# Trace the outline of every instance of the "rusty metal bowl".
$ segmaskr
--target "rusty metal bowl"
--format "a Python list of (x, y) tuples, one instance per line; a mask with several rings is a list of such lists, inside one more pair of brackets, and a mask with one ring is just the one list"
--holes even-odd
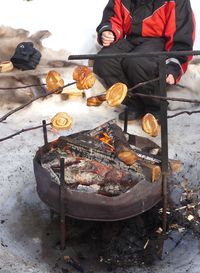
[[(126, 192), (121, 194), (118, 196), (110, 197), (99, 194), (82, 192), (70, 189), (66, 187), (64, 195), (64, 205), (65, 215), (74, 218), (84, 220), (107, 221), (116, 221), (130, 218), (140, 214), (150, 209), (158, 203), (162, 198), (162, 184), (160, 179), (155, 183), (151, 183), (150, 181), (142, 180)], [(51, 142), (39, 148), (33, 160), (34, 170), (37, 186), (37, 191), (40, 198), (50, 209), (58, 213), (60, 210), (60, 185), (54, 181), (47, 170), (41, 166), (41, 156), (49, 150), (51, 146)]]

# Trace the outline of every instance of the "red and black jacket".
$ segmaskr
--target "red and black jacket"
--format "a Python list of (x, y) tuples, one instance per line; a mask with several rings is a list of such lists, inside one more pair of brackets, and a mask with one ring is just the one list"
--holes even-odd
[[(114, 33), (116, 42), (117, 41), (124, 38), (139, 37), (158, 37), (165, 38), (165, 51), (177, 51), (192, 50), (195, 36), (195, 21), (189, 0), (109, 0), (109, 1), (103, 12), (103, 17), (101, 22), (97, 29), (100, 44), (101, 42), (101, 33), (106, 30), (110, 30)], [(167, 64), (175, 65), (179, 67), (179, 76), (185, 72), (187, 68), (188, 62), (191, 58), (190, 56), (188, 57), (183, 57), (171, 58), (167, 60)]]

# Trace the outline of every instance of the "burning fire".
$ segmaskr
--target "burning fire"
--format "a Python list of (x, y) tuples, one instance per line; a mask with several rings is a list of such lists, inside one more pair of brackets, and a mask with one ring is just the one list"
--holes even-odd
[(101, 132), (103, 133), (99, 133), (101, 134), (95, 138), (101, 141), (108, 146), (111, 150), (112, 151), (116, 150), (115, 149), (113, 145), (112, 144), (112, 140), (110, 136), (105, 132)]

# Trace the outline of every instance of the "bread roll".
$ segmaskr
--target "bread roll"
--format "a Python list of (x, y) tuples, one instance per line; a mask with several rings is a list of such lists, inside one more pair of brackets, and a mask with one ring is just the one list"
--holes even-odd
[(127, 94), (128, 89), (126, 85), (122, 83), (119, 82), (111, 86), (107, 91), (106, 95), (106, 99), (107, 103), (111, 106), (116, 106), (120, 105), (126, 96)]
[(159, 126), (157, 119), (150, 113), (148, 113), (143, 117), (142, 122), (142, 129), (148, 134), (153, 137), (156, 137), (160, 132), (160, 124)]
[(4, 62), (0, 62), (0, 72), (3, 73), (12, 71), (14, 67), (13, 68), (13, 63), (10, 61), (2, 61)]
[[(59, 73), (53, 70), (51, 71), (49, 71), (46, 77), (46, 82), (47, 90), (49, 91), (53, 91), (53, 90), (64, 86), (64, 81)], [(60, 92), (59, 90), (58, 93)]]
[(61, 112), (57, 113), (51, 120), (52, 126), (52, 128), (59, 130), (65, 130), (71, 128), (72, 124), (72, 119), (67, 113), (63, 112)]
[(86, 66), (79, 66), (75, 68), (73, 72), (73, 79), (77, 82), (76, 85), (79, 90), (87, 89), (91, 88), (94, 84), (96, 79), (94, 74), (91, 70), (91, 69)]
[(77, 81), (76, 85), (79, 90), (82, 90), (91, 88), (94, 84), (96, 80), (95, 75), (92, 73), (91, 73), (83, 79), (79, 81)]
[(73, 74), (73, 76), (72, 74), (74, 80), (78, 81), (82, 80), (91, 73), (92, 73), (91, 69), (89, 67), (85, 66), (78, 66), (74, 69)]

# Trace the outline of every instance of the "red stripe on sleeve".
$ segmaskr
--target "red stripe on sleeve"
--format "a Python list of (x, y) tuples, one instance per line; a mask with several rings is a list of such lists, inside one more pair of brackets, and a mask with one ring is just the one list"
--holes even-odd
[(116, 40), (123, 38), (123, 30), (122, 25), (123, 27), (123, 22), (121, 10), (121, 0), (115, 0), (114, 11), (115, 15), (110, 18), (110, 21), (112, 26), (112, 30), (115, 34), (116, 38)]

